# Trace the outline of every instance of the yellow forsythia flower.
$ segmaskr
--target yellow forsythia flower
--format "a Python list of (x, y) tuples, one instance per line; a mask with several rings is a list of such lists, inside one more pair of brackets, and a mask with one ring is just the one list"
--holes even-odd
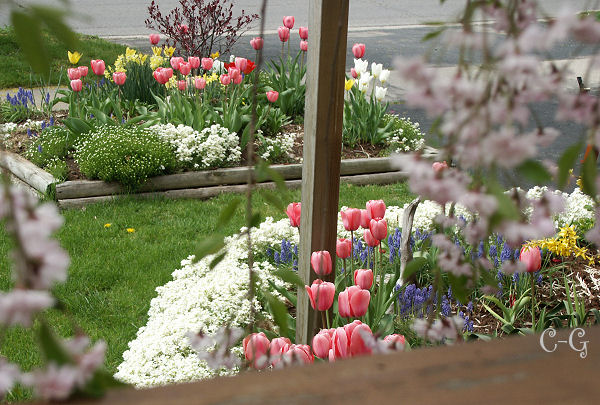
[(348, 91), (352, 88), (355, 82), (353, 79), (347, 80), (349, 79), (345, 79), (345, 90)]
[(162, 51), (162, 48), (158, 47), (152, 47), (152, 51), (155, 56), (160, 56)]
[(217, 59), (220, 55), (221, 54), (217, 51), (215, 52), (210, 54), (210, 57), (213, 59)]
[(174, 47), (168, 47), (164, 49), (164, 53), (166, 57), (172, 57), (173, 53), (174, 53), (175, 49)]
[(76, 51), (72, 53), (69, 50), (68, 52), (68, 58), (70, 63), (73, 64), (77, 64), (82, 56), (83, 55)]
[(135, 231), (135, 229), (133, 228), (128, 228), (126, 229), (128, 233), (134, 233)]
[(111, 227), (112, 224), (110, 223), (106, 223), (105, 225), (104, 223), (104, 228), (108, 228)]

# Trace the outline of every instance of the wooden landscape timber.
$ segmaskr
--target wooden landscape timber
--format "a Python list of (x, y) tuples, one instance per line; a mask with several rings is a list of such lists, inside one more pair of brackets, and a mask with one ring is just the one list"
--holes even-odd
[(49, 192), (50, 185), (57, 183), (57, 179), (50, 174), (26, 159), (19, 155), (11, 152), (1, 151), (0, 166), (8, 171), (13, 176), (26, 185), (43, 195)]

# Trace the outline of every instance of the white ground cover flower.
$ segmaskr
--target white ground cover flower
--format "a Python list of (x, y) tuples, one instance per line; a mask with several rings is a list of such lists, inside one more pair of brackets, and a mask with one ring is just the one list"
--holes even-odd
[(299, 135), (296, 133), (280, 133), (273, 137), (259, 136), (259, 153), (261, 158), (265, 160), (271, 161), (290, 154), (293, 148), (295, 140)]

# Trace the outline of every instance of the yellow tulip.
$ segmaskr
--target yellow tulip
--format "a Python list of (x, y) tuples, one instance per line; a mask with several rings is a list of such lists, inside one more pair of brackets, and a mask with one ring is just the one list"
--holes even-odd
[(165, 56), (170, 57), (168, 58), (172, 57), (173, 53), (174, 53), (175, 49), (174, 47), (167, 47), (169, 48), (165, 48), (164, 51)]
[(82, 56), (83, 55), (76, 51), (72, 53), (69, 50), (68, 52), (68, 58), (70, 63), (73, 64), (77, 64)]
[(127, 59), (129, 59), (135, 56), (136, 55), (136, 51), (135, 50), (128, 47), (126, 48), (126, 52), (125, 54)]
[(348, 91), (352, 88), (355, 82), (354, 80), (350, 79), (351, 80), (345, 79), (345, 90)]
[(158, 47), (152, 47), (152, 51), (155, 56), (160, 56), (162, 51), (162, 48)]

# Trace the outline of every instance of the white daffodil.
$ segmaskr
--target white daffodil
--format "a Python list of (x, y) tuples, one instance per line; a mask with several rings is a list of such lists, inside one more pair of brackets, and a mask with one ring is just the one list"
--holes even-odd
[(354, 66), (356, 73), (357, 71), (358, 76), (360, 76), (367, 71), (368, 67), (368, 61), (360, 59), (354, 59)]
[(383, 66), (382, 64), (378, 64), (374, 62), (371, 65), (371, 70), (373, 77), (378, 78), (382, 72)]
[(387, 92), (387, 88), (376, 86), (375, 89), (375, 97), (380, 103), (385, 97)]
[(387, 82), (389, 78), (390, 74), (390, 70), (386, 69), (382, 69), (382, 70), (379, 76), (379, 80), (383, 83)]

